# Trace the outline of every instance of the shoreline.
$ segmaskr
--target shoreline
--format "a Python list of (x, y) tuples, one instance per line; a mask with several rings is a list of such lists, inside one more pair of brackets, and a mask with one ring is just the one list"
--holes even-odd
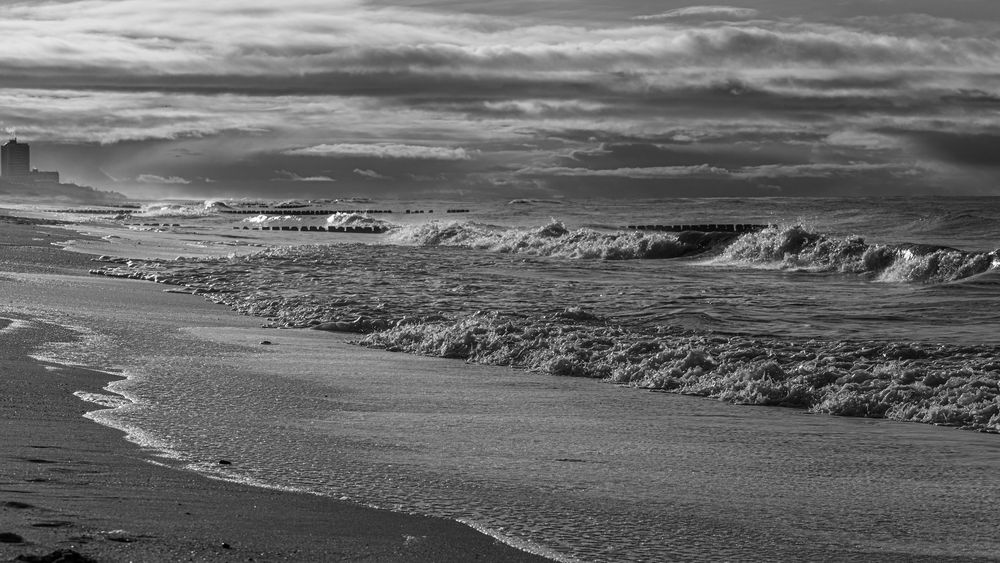
[[(483, 561), (542, 561), (548, 559), (518, 550), (457, 521), (391, 512), (304, 493), (289, 492), (218, 480), (198, 473), (153, 462), (142, 447), (126, 440), (122, 431), (85, 419), (84, 414), (101, 408), (72, 395), (79, 391), (103, 394), (113, 374), (34, 360), (27, 355), (41, 343), (73, 338), (67, 330), (34, 312), (47, 308), (58, 313), (58, 304), (45, 303), (45, 296), (61, 292), (85, 301), (99, 298), (81, 289), (59, 287), (60, 278), (50, 287), (34, 287), (13, 274), (85, 277), (91, 256), (67, 252), (50, 245), (60, 234), (30, 221), (0, 220), (0, 283), (21, 286), (1, 316), (21, 321), (0, 331), (0, 368), (8, 388), (0, 404), (0, 560), (40, 560), (62, 550), (73, 550), (79, 561), (244, 560)], [(184, 296), (164, 296), (159, 287), (116, 281), (129, 286), (129, 296), (143, 295), (147, 305), (158, 311), (171, 301), (170, 324), (206, 304), (197, 297), (183, 304)], [(209, 322), (238, 327), (252, 322), (219, 307), (211, 309)], [(24, 300), (23, 294), (39, 291), (34, 303)]]
[[(169, 286), (49, 270), (36, 275), (37, 265), (25, 273), (0, 276), (11, 302), (45, 304), (15, 313), (76, 329), (84, 338), (73, 344), (46, 347), (32, 354), (37, 360), (89, 366), (128, 376), (106, 387), (140, 404), (113, 411), (95, 411), (110, 426), (138, 432), (129, 439), (150, 448), (144, 458), (239, 484), (263, 484), (391, 510), (418, 510), (455, 522), (474, 521), (505, 536), (529, 541), (512, 545), (558, 560), (790, 560), (996, 561), (996, 518), (998, 443), (988, 434), (882, 420), (811, 415), (792, 409), (764, 409), (665, 393), (644, 392), (583, 378), (562, 377), (357, 347), (321, 331), (275, 331), (198, 295), (166, 295)], [(366, 559), (422, 560), (422, 556), (395, 553)], [(178, 457), (157, 457), (156, 446), (172, 448)], [(52, 326), (50, 333), (57, 339), (68, 332)], [(92, 269), (91, 255), (77, 259)]]

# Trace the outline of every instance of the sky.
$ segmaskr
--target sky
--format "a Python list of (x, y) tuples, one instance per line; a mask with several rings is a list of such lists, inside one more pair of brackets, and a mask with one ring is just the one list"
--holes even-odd
[(0, 0), (0, 126), (6, 135), (31, 144), (33, 167), (61, 172), (64, 180), (139, 197), (395, 197), (504, 198), (767, 196), (1000, 195), (1000, 7), (992, 0), (732, 0), (714, 5), (667, 0), (368, 0), (69, 0), (37, 1)]

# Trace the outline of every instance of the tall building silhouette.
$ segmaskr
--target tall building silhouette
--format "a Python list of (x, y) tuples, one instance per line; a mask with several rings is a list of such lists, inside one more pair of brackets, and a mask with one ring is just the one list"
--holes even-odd
[(25, 177), (29, 176), (31, 172), (30, 163), (30, 149), (28, 143), (19, 143), (16, 138), (10, 140), (0, 147), (0, 174), (4, 177)]
[(40, 171), (30, 167), (30, 148), (28, 143), (19, 143), (15, 137), (0, 147), (0, 179), (17, 184), (42, 184), (59, 183), (59, 173), (55, 171)]

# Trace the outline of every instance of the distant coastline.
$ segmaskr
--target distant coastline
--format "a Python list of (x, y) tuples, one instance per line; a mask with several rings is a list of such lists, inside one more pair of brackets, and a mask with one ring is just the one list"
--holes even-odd
[(0, 196), (7, 200), (36, 202), (45, 201), (54, 203), (63, 202), (86, 203), (116, 203), (129, 199), (123, 194), (112, 191), (103, 191), (92, 187), (79, 185), (71, 183), (37, 182), (28, 184), (14, 182), (0, 178)]
[(18, 142), (16, 136), (0, 146), (0, 196), (8, 196), (4, 199), (19, 201), (26, 201), (35, 203), (41, 200), (48, 202), (81, 203), (105, 203), (116, 202), (126, 199), (125, 195), (115, 192), (97, 190), (93, 188), (70, 183), (61, 183), (59, 171), (43, 171), (32, 167), (30, 143)]

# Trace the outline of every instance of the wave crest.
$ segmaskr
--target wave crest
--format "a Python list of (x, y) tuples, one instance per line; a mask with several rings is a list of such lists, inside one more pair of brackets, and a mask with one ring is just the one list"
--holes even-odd
[(145, 217), (175, 217), (179, 218), (188, 217), (203, 217), (216, 215), (220, 206), (216, 205), (211, 205), (207, 202), (205, 203), (192, 204), (170, 203), (158, 203), (143, 205), (137, 213)]
[(864, 275), (878, 281), (895, 282), (939, 283), (959, 280), (995, 269), (1000, 265), (997, 251), (986, 253), (968, 252), (946, 247), (913, 244), (887, 245), (867, 244), (863, 238), (855, 236), (839, 238), (811, 232), (800, 226), (786, 227), (772, 226), (758, 232), (744, 235), (727, 247), (715, 262), (732, 264), (825, 272), (838, 272)]
[(725, 337), (661, 328), (656, 335), (626, 330), (596, 318), (578, 318), (577, 314), (530, 319), (516, 318), (494, 313), (479, 313), (456, 320), (403, 324), (364, 336), (360, 344), (388, 350), (459, 359), (477, 363), (516, 367), (553, 375), (596, 378), (623, 385), (716, 398), (738, 404), (782, 406), (808, 409), (812, 412), (957, 426), (981, 431), (1000, 432), (1000, 382), (996, 370), (999, 366), (986, 348), (886, 343), (839, 342), (796, 342), (745, 337)]
[(382, 230), (387, 230), (396, 226), (395, 224), (379, 219), (373, 217), (367, 214), (361, 213), (338, 212), (327, 217), (326, 222), (328, 226), (373, 226), (378, 227)]
[(505, 229), (468, 222), (432, 222), (398, 228), (390, 237), (392, 242), (425, 246), (457, 246), (498, 252), (578, 259), (626, 260), (633, 259), (666, 259), (701, 253), (720, 246), (736, 236), (731, 233), (709, 233), (691, 232), (675, 234), (640, 232), (621, 232), (605, 233), (590, 229), (569, 230), (562, 222), (553, 221), (543, 226), (525, 229)]
[[(827, 340), (717, 334), (683, 327), (631, 325), (619, 318), (606, 318), (577, 307), (560, 309), (542, 304), (517, 310), (464, 313), (466, 306), (451, 306), (445, 299), (427, 303), (427, 286), (389, 285), (400, 298), (384, 299), (386, 276), (394, 274), (370, 262), (340, 270), (333, 279), (356, 280), (327, 295), (314, 292), (315, 270), (321, 257), (331, 258), (329, 247), (272, 248), (255, 255), (213, 259), (150, 260), (100, 259), (105, 267), (92, 273), (185, 286), (187, 291), (231, 307), (241, 313), (269, 319), (267, 325), (360, 333), (361, 344), (390, 350), (461, 359), (472, 362), (521, 368), (555, 375), (596, 378), (623, 385), (718, 398), (735, 403), (797, 407), (825, 413), (945, 424), (1000, 433), (1000, 364), (997, 346), (962, 346), (942, 344)], [(408, 270), (397, 275), (408, 280), (421, 277), (420, 270)], [(330, 268), (354, 262), (340, 257), (340, 249)], [(379, 249), (364, 249), (364, 257), (377, 256)], [(568, 235), (551, 234), (557, 240)]]

